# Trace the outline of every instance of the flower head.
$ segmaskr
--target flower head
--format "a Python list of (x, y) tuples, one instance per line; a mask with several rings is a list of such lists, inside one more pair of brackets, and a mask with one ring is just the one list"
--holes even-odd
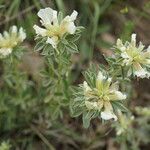
[(120, 136), (126, 134), (130, 131), (129, 128), (132, 129), (132, 125), (134, 120), (135, 119), (133, 115), (128, 115), (122, 114), (119, 110), (118, 113), (118, 117), (119, 115), (118, 119), (119, 117), (118, 122), (119, 123), (115, 124), (116, 128), (116, 132), (117, 136)]
[(105, 76), (104, 76), (102, 72), (99, 72), (96, 79), (96, 87), (94, 88), (90, 87), (87, 83), (88, 82), (84, 81), (83, 86), (84, 89), (85, 105), (87, 109), (92, 110), (100, 111), (101, 113), (101, 118), (105, 120), (108, 120), (114, 118), (112, 119), (117, 120), (117, 116), (114, 113), (113, 108), (111, 103), (114, 101), (122, 100), (126, 99), (126, 95), (121, 93), (119, 90), (118, 82), (112, 83), (112, 79)]
[(13, 26), (11, 27), (9, 32), (5, 31), (4, 30), (3, 36), (1, 33), (0, 36), (0, 55), (1, 57), (5, 57), (11, 53), (14, 47), (18, 45), (20, 43), (26, 38), (26, 34), (23, 29), (22, 27), (18, 30), (16, 26)]
[(52, 45), (53, 48), (56, 48), (59, 41), (62, 36), (66, 33), (70, 34), (74, 34), (76, 30), (76, 26), (75, 26), (74, 22), (76, 19), (78, 13), (76, 11), (72, 11), (74, 12), (69, 16), (67, 16), (60, 22), (59, 23), (57, 11), (50, 8), (44, 8), (46, 9), (42, 9), (38, 12), (38, 16), (42, 19), (39, 21), (43, 24), (41, 25), (45, 28), (38, 27), (40, 26), (34, 25), (33, 27), (35, 30), (36, 34), (41, 36), (43, 37), (47, 37), (47, 41), (46, 42)]
[(126, 41), (124, 45), (120, 39), (117, 40), (116, 48), (119, 50), (119, 54), (118, 57), (122, 59), (122, 66), (125, 66), (129, 68), (128, 71), (128, 75), (129, 77), (132, 73), (135, 76), (143, 78), (148, 77), (150, 76), (150, 74), (147, 69), (150, 68), (150, 46), (146, 49), (144, 49), (145, 46), (140, 42), (138, 46), (136, 46), (136, 34), (132, 34), (131, 38), (131, 42)]
[(150, 107), (143, 107), (145, 108), (141, 107), (136, 107), (135, 109), (137, 113), (137, 114), (145, 116), (150, 117)]

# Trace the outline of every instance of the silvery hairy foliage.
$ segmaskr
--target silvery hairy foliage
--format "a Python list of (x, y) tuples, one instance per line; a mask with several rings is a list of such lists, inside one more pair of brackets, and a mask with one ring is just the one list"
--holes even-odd
[(108, 67), (102, 67), (94, 69), (94, 64), (89, 70), (84, 73), (85, 80), (77, 89), (74, 93), (74, 99), (71, 104), (71, 111), (73, 116), (76, 117), (82, 114), (82, 118), (84, 127), (89, 127), (90, 123), (90, 119), (97, 118), (104, 120), (109, 120), (120, 121), (119, 112), (129, 112), (128, 105), (127, 107), (129, 91), (127, 90), (133, 79), (140, 78), (149, 78), (150, 70), (149, 72), (150, 64), (150, 54), (149, 47), (146, 49), (144, 49), (145, 46), (141, 43), (136, 47), (136, 34), (132, 34), (131, 38), (131, 42), (126, 41), (124, 45), (120, 39), (117, 40), (117, 44), (113, 47), (114, 53), (111, 57), (104, 57), (108, 63)]
[(45, 105), (46, 105), (50, 106), (48, 108), (50, 112), (50, 116), (53, 118), (57, 118), (58, 116), (62, 117), (63, 113), (62, 112), (63, 108), (69, 107), (69, 103), (71, 95), (72, 81), (71, 77), (72, 63), (71, 58), (74, 53), (78, 53), (79, 51), (76, 45), (77, 40), (80, 38), (83, 27), (81, 27), (75, 26), (74, 20), (75, 21), (78, 14), (76, 11), (72, 11), (74, 12), (69, 16), (68, 14), (67, 16), (63, 18), (63, 14), (60, 12), (58, 13), (57, 11), (50, 8), (40, 9), (37, 15), (39, 16), (41, 20), (40, 21), (42, 25), (42, 27), (35, 25), (34, 26), (35, 31), (37, 35), (35, 39), (37, 42), (36, 47), (35, 45), (35, 50), (40, 52), (40, 53), (44, 58), (46, 67), (41, 71), (41, 74), (43, 78), (43, 85), (45, 89), (46, 93), (45, 92), (46, 95), (44, 99)]

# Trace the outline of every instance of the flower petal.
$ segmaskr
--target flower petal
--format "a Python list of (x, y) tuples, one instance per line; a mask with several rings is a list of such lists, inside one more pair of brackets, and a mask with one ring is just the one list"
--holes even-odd
[(10, 36), (8, 32), (6, 31), (5, 30), (3, 34), (5, 39), (8, 39)]
[(105, 101), (104, 104), (104, 110), (107, 111), (113, 111), (113, 108), (110, 102), (109, 101)]
[(71, 34), (74, 34), (76, 30), (76, 26), (75, 26), (74, 22), (69, 22), (66, 26), (66, 31)]
[(129, 56), (126, 52), (122, 52), (121, 55), (122, 58), (129, 59)]
[(119, 83), (117, 81), (114, 83), (112, 83), (111, 87), (110, 85), (110, 90), (115, 91), (119, 89)]
[(47, 30), (40, 27), (36, 25), (33, 26), (33, 27), (37, 35), (46, 36), (46, 32)]
[(134, 63), (133, 66), (133, 73), (138, 77), (145, 78), (146, 77), (148, 72), (144, 69), (143, 69), (139, 63)]
[(5, 40), (1, 33), (0, 34), (0, 42), (1, 40), (0, 45), (1, 45), (3, 40)]
[(51, 25), (51, 23), (53, 20), (52, 21), (53, 17), (53, 9), (52, 9), (48, 7), (49, 8), (41, 9), (40, 10), (37, 15), (41, 18), (43, 25)]
[(126, 99), (126, 95), (121, 93), (120, 91), (112, 91), (112, 94), (111, 92), (109, 96), (110, 100), (122, 100)]
[(126, 50), (126, 47), (123, 45), (122, 40), (118, 39), (117, 38), (116, 47), (122, 51), (122, 52)]
[(8, 55), (12, 52), (12, 48), (1, 48), (0, 51), (0, 55), (4, 56), (4, 57)]
[(52, 19), (53, 25), (58, 25), (58, 22), (57, 11), (53, 10), (53, 15)]
[(85, 92), (91, 91), (91, 89), (88, 85), (86, 81), (83, 82), (83, 87)]
[(115, 119), (114, 120), (116, 121), (117, 120), (117, 116), (113, 113), (113, 108), (110, 102), (109, 101), (105, 101), (104, 104), (104, 111), (101, 112), (101, 118), (105, 120)]
[(85, 105), (89, 110), (94, 109), (98, 109), (98, 107), (97, 102), (93, 102), (85, 101)]
[(106, 78), (100, 70), (98, 73), (97, 80), (102, 81), (106, 79)]
[(65, 17), (62, 21), (60, 25), (61, 27), (62, 28), (66, 30), (66, 32), (71, 33), (69, 34), (74, 34), (76, 30), (76, 26), (75, 26), (74, 22), (78, 14), (77, 11), (74, 10), (72, 14), (69, 16), (69, 15)]
[(136, 34), (134, 32), (131, 36), (131, 42), (132, 46), (134, 46), (135, 48), (136, 44)]
[(13, 33), (17, 34), (17, 26), (13, 25), (15, 26), (12, 26), (11, 31), (11, 33)]
[(54, 49), (58, 48), (57, 47), (58, 41), (58, 37), (54, 37), (50, 38), (48, 36), (46, 43), (47, 43), (51, 44)]
[(139, 51), (142, 51), (144, 48), (145, 46), (141, 43), (143, 42), (140, 42), (138, 48)]
[(103, 89), (104, 85), (103, 84), (103, 80), (107, 79), (106, 78), (102, 73), (103, 72), (99, 71), (97, 76), (96, 83), (96, 88), (101, 91)]
[(150, 44), (147, 49), (147, 52), (150, 52)]
[(78, 12), (74, 10), (72, 14), (70, 15), (71, 21), (72, 21), (76, 20), (78, 13)]
[(145, 65), (146, 64), (150, 65), (150, 59), (146, 59), (145, 61)]
[(104, 101), (100, 100), (102, 101), (98, 101), (97, 106), (98, 104), (98, 109), (101, 110), (102, 109), (104, 105)]
[(143, 69), (136, 71), (133, 73), (138, 77), (145, 78), (147, 76), (148, 72)]
[(113, 112), (109, 111), (104, 111), (102, 112), (101, 113), (101, 118), (105, 120), (115, 119), (113, 120), (116, 121), (117, 121), (117, 117)]
[(26, 38), (26, 34), (23, 29), (22, 26), (19, 30), (19, 39), (21, 42)]

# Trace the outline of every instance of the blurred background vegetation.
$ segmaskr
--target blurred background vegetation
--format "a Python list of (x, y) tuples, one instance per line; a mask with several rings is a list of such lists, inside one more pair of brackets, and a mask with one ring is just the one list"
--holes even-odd
[[(24, 80), (14, 79), (18, 84), (19, 89), (23, 90), (22, 94), (17, 97), (13, 97), (13, 93), (7, 92), (10, 96), (11, 102), (6, 100), (5, 93), (0, 92), (0, 96), (4, 98), (0, 102), (0, 139), (1, 145), (0, 150), (14, 149), (19, 150), (45, 150), (49, 149), (70, 150), (116, 150), (123, 149), (115, 137), (115, 133), (109, 123), (103, 124), (95, 119), (89, 129), (83, 129), (81, 118), (75, 119), (71, 118), (67, 113), (61, 118), (57, 120), (50, 119), (48, 114), (47, 107), (44, 111), (44, 106), (40, 106), (40, 100), (42, 100), (43, 95), (39, 93), (44, 89), (37, 90), (41, 83), (41, 79), (39, 73), (39, 68), (42, 68), (43, 64), (43, 60), (38, 54), (34, 52), (34, 48), (35, 44), (34, 39), (35, 34), (33, 28), (34, 24), (38, 23), (38, 18), (37, 13), (40, 8), (50, 7), (57, 10), (61, 11), (65, 14), (70, 14), (73, 10), (77, 10), (79, 13), (78, 18), (76, 23), (85, 27), (83, 34), (78, 44), (80, 52), (80, 54), (74, 56), (72, 60), (74, 63), (74, 85), (81, 83), (82, 79), (81, 72), (86, 69), (90, 61), (101, 64), (106, 64), (103, 54), (108, 56), (113, 53), (110, 48), (115, 42), (118, 37), (122, 38), (124, 40), (128, 40), (133, 32), (137, 33), (139, 39), (146, 45), (150, 44), (150, 1), (148, 0), (0, 0), (0, 31), (8, 30), (11, 25), (21, 26), (26, 29), (27, 37), (25, 44), (27, 51), (22, 59), (22, 63), (20, 65), (20, 70), (24, 70), (28, 78), (23, 74), (22, 77)], [(131, 109), (137, 106), (149, 106), (150, 94), (150, 81), (145, 79), (140, 81), (140, 85), (137, 83), (133, 83), (134, 89), (134, 93), (132, 96)], [(145, 128), (147, 127), (150, 134), (150, 130), (148, 127), (148, 122), (146, 119), (146, 127), (143, 129), (140, 124), (134, 127), (137, 138), (131, 140), (126, 143), (129, 147), (138, 143), (138, 147), (126, 148), (127, 149), (136, 149), (136, 148), (148, 150), (150, 146), (149, 140), (150, 136), (145, 134), (140, 134), (145, 132)], [(3, 74), (2, 64), (0, 61), (0, 76)], [(36, 104), (37, 98), (36, 100), (37, 92), (39, 101), (38, 105)], [(3, 83), (0, 77), (0, 87), (0, 89)], [(143, 120), (139, 118), (140, 122), (144, 122), (144, 118)], [(142, 133), (136, 133), (137, 129)], [(11, 82), (7, 84), (11, 87)], [(25, 93), (29, 93), (35, 93), (31, 95)], [(132, 112), (136, 115), (139, 113)], [(19, 106), (19, 110), (15, 108)]]

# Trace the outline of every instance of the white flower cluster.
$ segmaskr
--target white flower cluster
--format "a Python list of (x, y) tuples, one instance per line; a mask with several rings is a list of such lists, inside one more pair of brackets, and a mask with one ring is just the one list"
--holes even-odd
[(126, 66), (129, 67), (127, 75), (130, 76), (132, 73), (135, 77), (136, 76), (141, 78), (150, 77), (150, 72), (146, 69), (149, 68), (150, 68), (150, 46), (146, 49), (144, 49), (145, 46), (140, 42), (138, 46), (136, 46), (136, 34), (132, 34), (131, 38), (131, 42), (129, 42), (127, 41), (124, 45), (120, 39), (117, 40), (116, 48), (120, 50), (119, 57), (123, 58), (122, 59), (122, 66)]
[(85, 102), (85, 106), (90, 110), (96, 110), (101, 111), (101, 118), (105, 120), (108, 120), (114, 118), (112, 119), (117, 120), (117, 116), (114, 113), (113, 108), (111, 102), (114, 101), (122, 100), (126, 99), (126, 95), (121, 93), (119, 90), (118, 82), (112, 83), (111, 78), (107, 78), (101, 73), (103, 72), (99, 72), (96, 81), (96, 86), (95, 88), (91, 88), (87, 83), (88, 82), (84, 81), (83, 86), (84, 90)]
[(40, 26), (34, 25), (33, 27), (35, 30), (36, 34), (41, 36), (43, 37), (47, 37), (47, 41), (46, 42), (52, 45), (53, 48), (57, 48), (57, 45), (61, 37), (66, 33), (70, 34), (74, 34), (76, 30), (76, 26), (75, 26), (74, 22), (76, 19), (78, 13), (76, 11), (72, 11), (74, 12), (69, 16), (66, 16), (60, 23), (58, 19), (58, 15), (57, 11), (50, 8), (45, 8), (40, 10), (37, 15), (41, 18), (40, 22), (41, 20), (42, 26), (45, 28), (38, 27)]
[(26, 34), (23, 29), (22, 27), (18, 30), (16, 26), (13, 26), (11, 27), (9, 32), (5, 31), (4, 30), (3, 36), (1, 33), (0, 36), (0, 55), (1, 57), (5, 57), (10, 54), (15, 46), (21, 42), (26, 38)]

